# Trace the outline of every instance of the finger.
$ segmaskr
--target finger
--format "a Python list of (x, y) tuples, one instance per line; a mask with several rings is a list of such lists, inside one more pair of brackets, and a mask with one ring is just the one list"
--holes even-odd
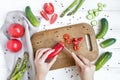
[(45, 52), (51, 49), (49, 48), (44, 48), (40, 50), (38, 54), (37, 59), (40, 59)]
[(89, 65), (90, 63), (90, 61), (86, 58), (81, 55), (78, 55), (78, 57), (82, 60), (85, 65)]
[(58, 56), (56, 56), (50, 61), (49, 66), (50, 67), (54, 64), (57, 59)]
[(80, 66), (75, 62), (76, 63), (76, 67), (79, 73), (80, 70), (81, 72), (81, 66)]
[(55, 51), (53, 50), (55, 49), (50, 49), (41, 57), (41, 61), (45, 62), (45, 61), (49, 54), (50, 54)]
[(35, 57), (36, 59), (39, 53), (43, 48), (39, 49), (36, 51)]
[(77, 65), (78, 64), (80, 66), (84, 66), (83, 62), (77, 57), (75, 53), (71, 53), (73, 58), (74, 58), (74, 59)]

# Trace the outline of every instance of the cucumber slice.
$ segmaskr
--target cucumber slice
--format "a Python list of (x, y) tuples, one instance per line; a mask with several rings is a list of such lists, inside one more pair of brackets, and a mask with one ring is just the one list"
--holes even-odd
[(92, 18), (93, 20), (93, 15), (87, 15), (87, 19), (91, 20)]
[(95, 17), (99, 15), (99, 12), (97, 11), (95, 12), (94, 13)]
[(98, 21), (95, 20), (91, 21), (91, 25), (94, 26), (98, 25), (97, 24), (97, 22)]
[(103, 8), (102, 7), (98, 7), (99, 12), (100, 11), (103, 11)]
[(102, 3), (98, 3), (98, 7), (103, 7), (103, 4)]
[(93, 10), (89, 10), (88, 12), (89, 14), (93, 14)]

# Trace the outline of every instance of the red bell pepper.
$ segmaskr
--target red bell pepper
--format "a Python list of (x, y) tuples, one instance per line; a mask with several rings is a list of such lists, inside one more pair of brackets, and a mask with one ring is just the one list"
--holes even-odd
[(49, 55), (48, 56), (46, 60), (50, 59), (57, 55), (62, 51), (64, 47), (64, 43), (63, 42), (59, 42), (52, 48), (56, 50)]

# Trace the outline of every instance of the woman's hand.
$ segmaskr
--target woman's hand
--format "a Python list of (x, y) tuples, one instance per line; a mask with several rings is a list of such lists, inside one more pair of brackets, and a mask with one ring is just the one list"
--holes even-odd
[(45, 80), (45, 78), (52, 65), (53, 65), (56, 60), (57, 56), (56, 56), (51, 60), (49, 61), (51, 62), (46, 62), (46, 59), (50, 53), (51, 54), (54, 50), (55, 49), (47, 48), (44, 48), (37, 50), (35, 57), (34, 64), (35, 62), (36, 72), (36, 80)]
[(74, 58), (78, 71), (78, 72), (80, 76), (81, 80), (94, 80), (95, 64), (94, 66), (88, 59), (87, 59), (80, 55), (77, 56), (75, 53), (72, 53), (72, 57)]

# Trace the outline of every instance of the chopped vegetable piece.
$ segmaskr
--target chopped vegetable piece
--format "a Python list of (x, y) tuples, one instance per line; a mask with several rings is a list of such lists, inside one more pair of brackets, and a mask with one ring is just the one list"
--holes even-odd
[(73, 41), (78, 41), (78, 39), (77, 38), (73, 38)]
[(95, 20), (91, 21), (91, 25), (94, 26), (98, 25), (97, 24), (97, 22), (98, 21)]
[(91, 15), (87, 15), (87, 19), (91, 20), (92, 18), (93, 20), (93, 16)]
[(89, 14), (93, 14), (93, 10), (89, 10), (88, 12)]
[[(101, 11), (103, 11), (103, 4), (101, 3), (96, 4), (98, 5), (98, 8), (96, 9), (92, 9), (88, 11), (88, 15), (85, 17), (89, 20), (91, 20), (98, 16)], [(95, 25), (97, 25), (95, 21), (91, 21), (91, 24)], [(96, 24), (94, 24), (94, 23), (95, 23)]]
[(95, 16), (98, 16), (99, 14), (98, 10), (97, 12), (96, 10), (94, 13)]
[(73, 48), (75, 51), (79, 50), (80, 49), (79, 45), (74, 45)]
[(102, 3), (98, 3), (98, 7), (102, 7), (104, 5)]
[(102, 7), (98, 7), (98, 10), (101, 11), (104, 9)]
[(69, 34), (64, 34), (63, 37), (66, 43), (71, 44), (72, 44), (72, 41)]
[(79, 0), (79, 3), (78, 4), (73, 11), (69, 12), (67, 15), (69, 16), (75, 14), (77, 11), (82, 5), (85, 1), (86, 0)]
[(66, 39), (65, 41), (67, 42), (65, 43), (72, 44), (72, 40), (70, 39)]
[(80, 41), (80, 43), (83, 39), (83, 37), (81, 37), (77, 39), (79, 40), (77, 41)]
[(73, 0), (75, 1), (71, 4), (70, 4), (68, 8), (64, 10), (60, 16), (61, 17), (62, 17), (71, 9), (77, 4), (79, 0)]
[(41, 11), (40, 12), (41, 16), (46, 20), (48, 21), (49, 19), (45, 11), (43, 10)]
[(64, 34), (63, 37), (65, 39), (70, 39), (70, 35), (68, 34)]
[(100, 46), (103, 48), (109, 47), (110, 46), (116, 42), (116, 39), (115, 38), (112, 38), (108, 39), (100, 43)]
[(58, 15), (55, 13), (54, 13), (51, 18), (50, 20), (50, 24), (53, 24), (57, 19)]

